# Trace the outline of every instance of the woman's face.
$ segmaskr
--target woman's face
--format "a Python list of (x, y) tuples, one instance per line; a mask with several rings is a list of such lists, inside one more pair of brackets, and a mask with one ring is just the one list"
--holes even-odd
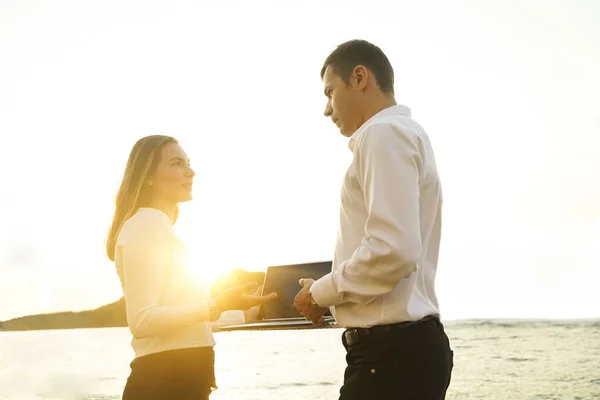
[(150, 178), (148, 182), (151, 186), (153, 200), (165, 201), (176, 204), (180, 202), (188, 201), (192, 199), (192, 185), (195, 172), (191, 169), (189, 160), (186, 153), (178, 143), (172, 142), (163, 146), (159, 153), (160, 160), (154, 173)]

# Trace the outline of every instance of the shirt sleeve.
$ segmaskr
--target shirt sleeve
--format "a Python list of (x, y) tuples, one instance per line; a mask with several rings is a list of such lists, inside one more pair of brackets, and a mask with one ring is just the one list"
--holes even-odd
[(367, 211), (364, 236), (359, 247), (355, 250), (350, 259), (342, 261), (336, 270), (315, 282), (311, 288), (314, 300), (321, 306), (334, 306), (346, 302), (368, 304), (376, 298), (392, 291), (401, 279), (408, 277), (417, 269), (422, 252), (419, 211), (419, 179), (422, 160), (417, 139), (406, 134), (393, 124), (381, 123), (369, 127), (363, 134), (355, 150), (355, 163), (357, 180), (364, 194), (364, 200)]
[(201, 301), (197, 303), (173, 306), (165, 306), (160, 304), (160, 296), (165, 269), (172, 242), (170, 227), (152, 221), (136, 227), (128, 242), (121, 247), (124, 278), (124, 294), (126, 305), (127, 322), (134, 337), (139, 339), (154, 336), (164, 335), (201, 321), (207, 321), (209, 317), (208, 301)]
[(229, 325), (235, 325), (242, 324), (246, 323), (245, 315), (243, 310), (229, 310), (222, 312), (218, 320), (211, 322), (211, 326), (213, 331), (219, 330), (218, 328)]

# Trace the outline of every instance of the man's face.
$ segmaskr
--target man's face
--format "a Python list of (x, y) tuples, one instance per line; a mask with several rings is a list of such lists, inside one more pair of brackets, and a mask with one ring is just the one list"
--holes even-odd
[(348, 85), (343, 80), (334, 70), (331, 66), (327, 66), (323, 77), (324, 89), (324, 93), (327, 98), (327, 103), (325, 112), (325, 116), (330, 117), (344, 136), (349, 137), (360, 127), (360, 120), (361, 116), (360, 107), (360, 103), (362, 91), (354, 85)]

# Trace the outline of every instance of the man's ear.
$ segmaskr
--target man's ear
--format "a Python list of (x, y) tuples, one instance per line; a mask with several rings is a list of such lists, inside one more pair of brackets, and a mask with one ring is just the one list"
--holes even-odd
[(354, 69), (352, 73), (352, 79), (351, 77), (352, 86), (359, 90), (363, 90), (366, 87), (369, 75), (369, 71), (366, 67), (362, 65), (357, 65)]

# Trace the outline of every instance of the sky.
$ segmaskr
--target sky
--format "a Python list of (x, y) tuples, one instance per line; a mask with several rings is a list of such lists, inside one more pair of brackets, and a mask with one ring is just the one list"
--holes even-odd
[(437, 287), (443, 319), (490, 318), (600, 318), (600, 73), (600, 3), (595, 1), (438, 1), (350, 2), (275, 2), (119, 1), (88, 2), (0, 0), (0, 172), (0, 320), (36, 313), (94, 308), (121, 297), (119, 279), (103, 251), (116, 193), (130, 149), (137, 139), (150, 134), (168, 134), (178, 138), (196, 170), (194, 201), (184, 204), (176, 231), (189, 247), (200, 275), (214, 276), (234, 268), (263, 271), (269, 265), (331, 260), (337, 231), (340, 186), (352, 156), (346, 140), (323, 114), (326, 101), (318, 72), (325, 58), (339, 43), (360, 37), (381, 46), (394, 67), (396, 100), (410, 107), (414, 118), (427, 130), (433, 143), (444, 192), (444, 217)]

